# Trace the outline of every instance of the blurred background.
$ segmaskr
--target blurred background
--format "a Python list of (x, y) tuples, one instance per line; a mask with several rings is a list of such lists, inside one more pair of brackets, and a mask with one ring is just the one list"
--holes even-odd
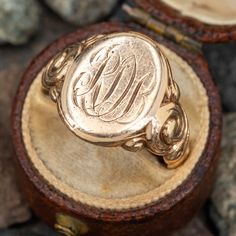
[[(51, 42), (62, 35), (74, 31), (80, 27), (93, 23), (106, 20), (126, 19), (120, 8), (124, 1), (116, 0), (0, 0), (0, 184), (0, 236), (51, 236), (58, 234), (42, 223), (31, 211), (21, 195), (17, 183), (12, 159), (14, 155), (10, 135), (10, 116), (12, 104), (16, 90), (22, 75), (27, 66), (36, 55)], [(203, 52), (208, 63), (214, 79), (220, 90), (224, 115), (224, 132), (222, 144), (222, 153), (218, 170), (216, 182), (213, 193), (208, 201), (196, 217), (183, 229), (172, 235), (177, 236), (208, 236), (212, 235), (231, 236), (236, 236), (236, 149), (236, 103), (236, 43), (231, 42), (226, 44), (204, 45)]]

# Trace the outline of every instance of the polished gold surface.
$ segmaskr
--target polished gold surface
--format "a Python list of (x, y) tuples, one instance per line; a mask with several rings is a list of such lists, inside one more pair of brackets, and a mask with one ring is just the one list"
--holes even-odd
[(48, 90), (52, 99), (57, 103), (60, 116), (70, 130), (79, 137), (89, 142), (106, 146), (121, 146), (131, 151), (137, 151), (144, 147), (154, 154), (162, 157), (166, 165), (170, 168), (177, 167), (187, 158), (189, 133), (187, 117), (179, 103), (180, 92), (178, 87), (172, 78), (171, 70), (168, 62), (156, 42), (142, 34), (133, 32), (115, 33), (107, 35), (97, 35), (80, 43), (67, 48), (52, 59), (44, 69), (42, 82), (44, 87)]

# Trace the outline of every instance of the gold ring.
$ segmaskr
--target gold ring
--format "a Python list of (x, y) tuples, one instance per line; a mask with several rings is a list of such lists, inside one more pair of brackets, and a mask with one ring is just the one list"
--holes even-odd
[(121, 32), (104, 35), (96, 35), (76, 44), (69, 46), (50, 60), (43, 70), (42, 82), (43, 86), (49, 93), (53, 101), (57, 103), (58, 111), (62, 120), (73, 133), (85, 141), (104, 146), (120, 146), (131, 151), (137, 151), (144, 147), (157, 156), (165, 163), (168, 168), (174, 168), (182, 164), (188, 155), (189, 129), (187, 117), (179, 102), (180, 92), (177, 84), (173, 79), (171, 69), (167, 59), (163, 54), (157, 42), (138, 32)]

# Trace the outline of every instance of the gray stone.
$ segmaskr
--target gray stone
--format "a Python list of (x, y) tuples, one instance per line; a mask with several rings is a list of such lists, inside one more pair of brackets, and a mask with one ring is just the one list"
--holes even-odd
[(230, 112), (236, 111), (236, 54), (236, 42), (232, 43), (216, 44), (207, 45), (204, 49), (204, 54), (207, 60), (214, 79), (219, 87), (222, 100), (225, 111)]
[(56, 12), (64, 19), (69, 22), (80, 26), (92, 23), (105, 17), (109, 15), (117, 4), (118, 0), (63, 0), (45, 0), (46, 3)]
[(46, 225), (42, 223), (35, 221), (37, 222), (30, 222), (26, 224), (20, 226), (16, 228), (5, 230), (0, 230), (0, 236), (59, 236), (59, 234), (55, 231)]
[(218, 168), (216, 181), (213, 193), (211, 197), (212, 201), (211, 214), (212, 219), (215, 223), (220, 232), (221, 236), (236, 236), (236, 113), (232, 113), (224, 116), (224, 124), (222, 146), (221, 155)]
[(11, 143), (10, 134), (10, 113), (12, 98), (16, 88), (16, 84), (14, 82), (21, 72), (20, 67), (13, 65), (8, 68), (4, 70), (0, 70), (0, 86), (1, 90), (0, 95), (0, 138), (1, 136), (0, 145), (0, 178), (1, 182), (0, 187), (0, 228), (6, 227), (12, 224), (23, 222), (29, 219), (30, 213), (27, 205), (20, 194), (16, 176), (15, 171), (13, 159), (14, 154)]
[(22, 44), (26, 42), (32, 34), (34, 34), (37, 29), (39, 24), (39, 20), (40, 10), (39, 6), (35, 0), (0, 0), (0, 43)]

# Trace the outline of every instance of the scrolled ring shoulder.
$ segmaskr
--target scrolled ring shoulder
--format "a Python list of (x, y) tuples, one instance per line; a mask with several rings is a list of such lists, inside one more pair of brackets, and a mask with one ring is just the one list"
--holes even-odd
[(169, 63), (156, 42), (144, 35), (136, 32), (125, 32), (105, 35), (96, 35), (66, 48), (49, 61), (43, 70), (42, 79), (43, 88), (48, 91), (53, 101), (57, 103), (59, 114), (63, 121), (72, 132), (83, 140), (99, 145), (110, 146), (121, 146), (130, 151), (137, 151), (144, 147), (163, 161), (168, 168), (174, 168), (179, 166), (186, 160), (189, 150), (189, 126), (187, 116), (179, 101), (180, 91), (176, 82), (174, 81)]

